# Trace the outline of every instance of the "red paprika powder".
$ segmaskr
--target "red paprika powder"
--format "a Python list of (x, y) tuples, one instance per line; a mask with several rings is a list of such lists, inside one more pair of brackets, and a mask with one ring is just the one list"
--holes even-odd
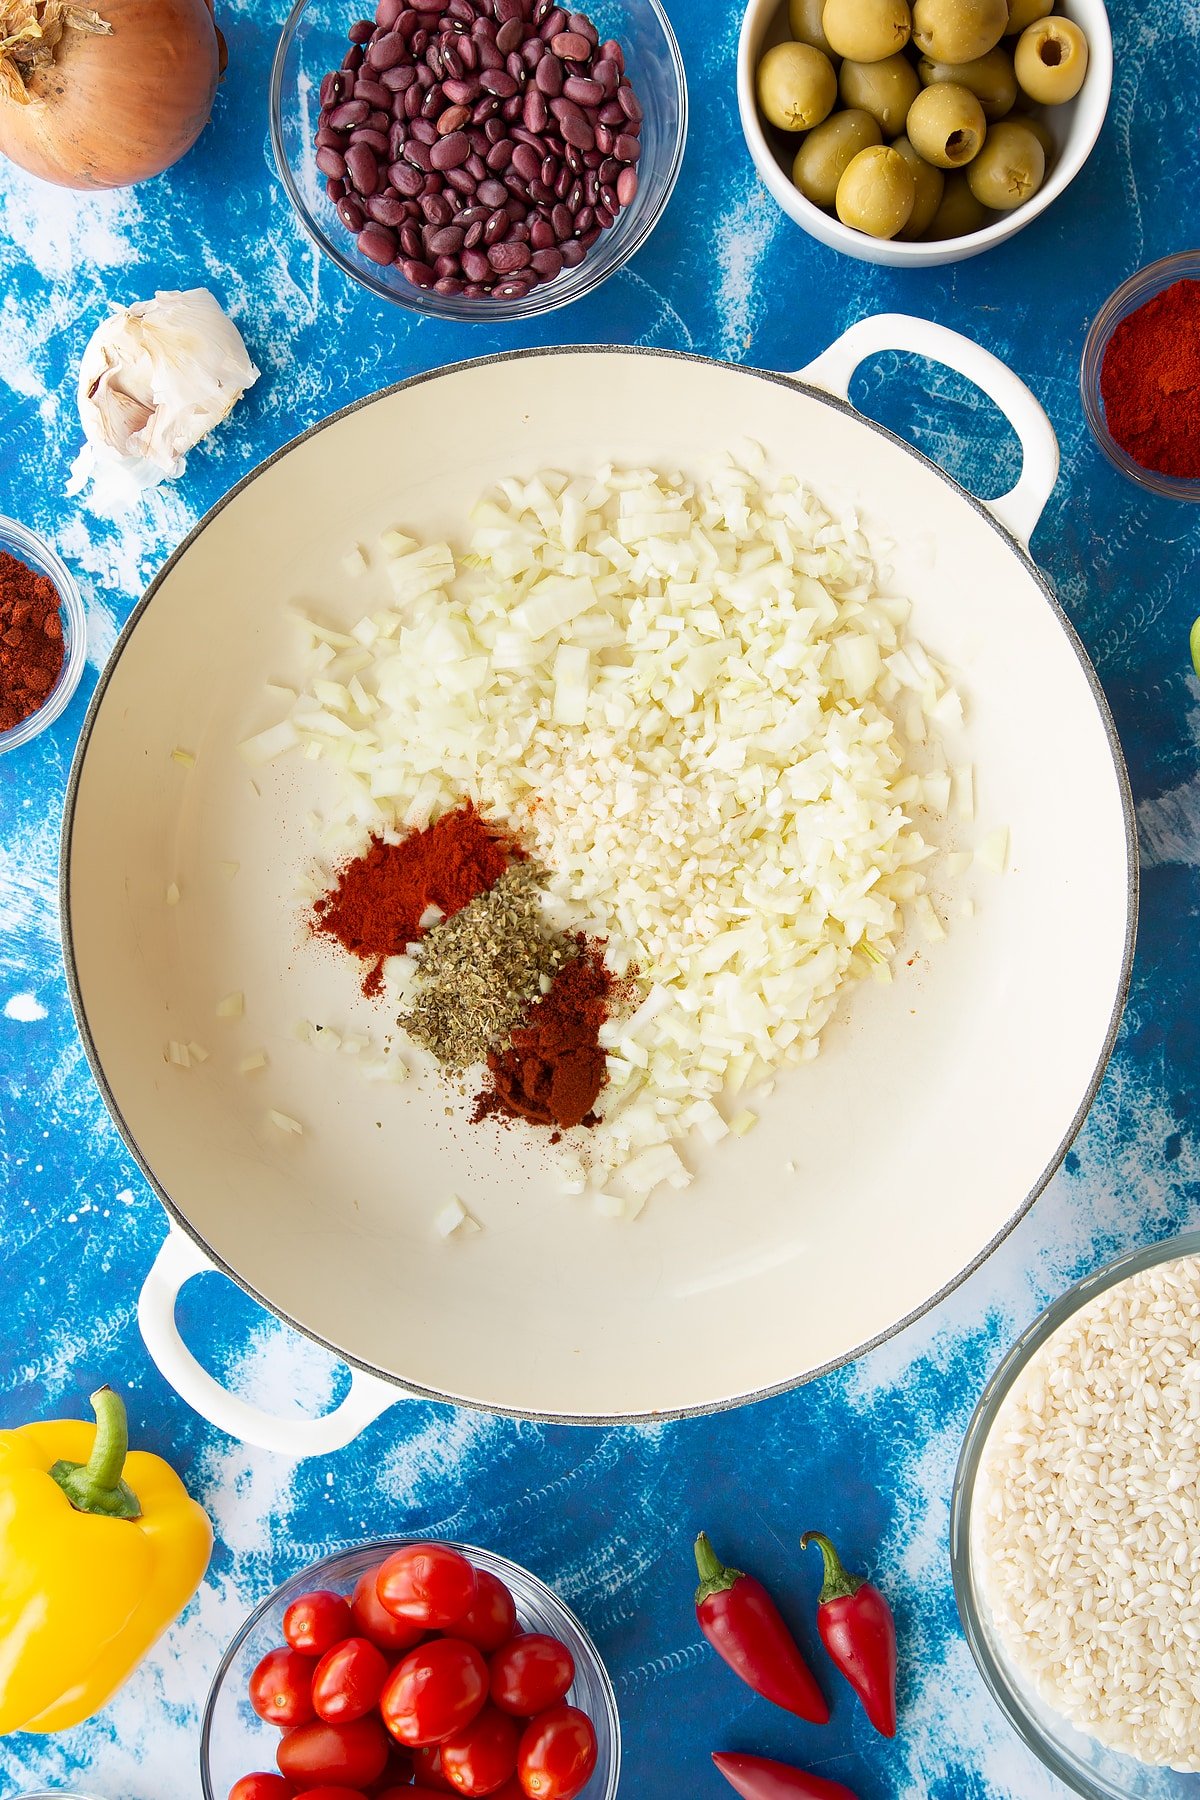
[(1141, 466), (1168, 475), (1200, 479), (1200, 281), (1179, 280), (1136, 309), (1116, 326), (1105, 352), (1099, 381), (1107, 426), (1114, 440)]
[(593, 1109), (606, 1078), (606, 1054), (599, 1042), (599, 1031), (610, 1012), (616, 982), (603, 963), (603, 942), (575, 937), (578, 952), (559, 969), (547, 994), (531, 1007), (522, 1025), (513, 1031), (508, 1046), (488, 1055), (489, 1085), (477, 1099), (471, 1121), (477, 1123), (489, 1116), (515, 1117), (558, 1130), (597, 1123)]
[(0, 731), (9, 731), (42, 707), (59, 679), (65, 657), (59, 594), (51, 581), (10, 554), (0, 551)]
[(469, 800), (422, 830), (414, 832), (395, 845), (375, 837), (365, 852), (341, 869), (334, 889), (314, 904), (315, 928), (338, 939), (346, 949), (372, 964), (362, 984), (369, 997), (382, 991), (382, 964), (388, 956), (398, 955), (421, 937), (421, 917), (433, 905), (449, 918), (493, 885), (513, 860), (525, 860), (525, 853), (504, 828), (484, 820)]

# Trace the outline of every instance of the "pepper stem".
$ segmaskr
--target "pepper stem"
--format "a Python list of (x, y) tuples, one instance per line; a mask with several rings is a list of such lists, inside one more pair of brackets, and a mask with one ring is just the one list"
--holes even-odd
[(77, 1511), (125, 1520), (135, 1520), (142, 1515), (136, 1495), (121, 1477), (128, 1451), (128, 1426), (126, 1408), (120, 1396), (106, 1384), (90, 1396), (90, 1400), (96, 1415), (96, 1433), (91, 1453), (86, 1465), (59, 1459), (48, 1472)]
[(700, 1605), (714, 1594), (727, 1591), (733, 1587), (738, 1580), (743, 1578), (743, 1571), (721, 1564), (706, 1533), (700, 1532), (695, 1541), (694, 1550), (700, 1582), (696, 1592), (696, 1606)]
[(824, 1581), (819, 1597), (819, 1604), (823, 1605), (835, 1599), (853, 1597), (865, 1583), (865, 1578), (849, 1574), (845, 1569), (831, 1540), (822, 1532), (808, 1531), (800, 1538), (801, 1548), (805, 1549), (812, 1543), (816, 1543), (821, 1551), (824, 1563)]

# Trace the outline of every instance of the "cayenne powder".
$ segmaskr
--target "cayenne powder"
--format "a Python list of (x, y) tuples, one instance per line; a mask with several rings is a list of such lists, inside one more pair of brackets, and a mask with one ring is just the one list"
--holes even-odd
[(593, 1109), (606, 1077), (606, 1053), (599, 1043), (599, 1031), (610, 1012), (616, 982), (603, 963), (603, 941), (574, 937), (577, 953), (559, 969), (548, 992), (530, 1008), (522, 1025), (513, 1030), (508, 1046), (487, 1056), (490, 1086), (477, 1098), (471, 1122), (478, 1123), (490, 1116), (518, 1118), (559, 1131), (581, 1124), (591, 1126), (597, 1122)]
[(1167, 475), (1200, 478), (1200, 281), (1179, 280), (1139, 307), (1116, 326), (1105, 352), (1099, 381), (1106, 422), (1113, 439), (1141, 466)]
[(525, 861), (525, 853), (504, 828), (485, 821), (469, 801), (395, 844), (375, 837), (365, 852), (342, 868), (332, 891), (314, 904), (315, 929), (336, 937), (347, 950), (372, 964), (363, 982), (363, 992), (370, 997), (382, 991), (384, 959), (404, 953), (408, 945), (421, 937), (421, 917), (431, 905), (448, 917), (455, 915), (498, 880), (513, 861)]
[(0, 731), (8, 731), (23, 722), (45, 703), (60, 676), (65, 656), (59, 595), (52, 581), (9, 554), (0, 550)]

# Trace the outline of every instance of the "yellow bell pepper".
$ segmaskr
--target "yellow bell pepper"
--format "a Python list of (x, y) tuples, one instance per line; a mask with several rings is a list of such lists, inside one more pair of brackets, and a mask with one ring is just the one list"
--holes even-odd
[(126, 1412), (121, 1398), (107, 1386), (91, 1396), (97, 1424), (60, 1420), (0, 1431), (0, 1734), (20, 1730), (48, 1732), (73, 1726), (100, 1710), (194, 1593), (207, 1567), (213, 1539), (209, 1519), (165, 1462), (150, 1453), (129, 1452)]

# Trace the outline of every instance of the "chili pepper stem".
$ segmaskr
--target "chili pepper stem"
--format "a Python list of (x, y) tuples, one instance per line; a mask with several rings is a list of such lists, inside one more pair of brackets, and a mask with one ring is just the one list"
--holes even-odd
[(819, 1604), (823, 1605), (834, 1599), (852, 1597), (864, 1584), (865, 1578), (852, 1575), (846, 1571), (832, 1542), (824, 1533), (809, 1530), (803, 1534), (800, 1541), (802, 1550), (814, 1542), (820, 1548), (824, 1563), (824, 1581), (819, 1597)]
[(719, 1559), (706, 1533), (702, 1532), (695, 1539), (694, 1551), (700, 1582), (696, 1592), (696, 1606), (700, 1605), (715, 1594), (729, 1591), (737, 1581), (743, 1579), (743, 1571), (726, 1566)]
[(48, 1472), (77, 1511), (125, 1520), (135, 1520), (141, 1517), (141, 1508), (136, 1496), (121, 1476), (128, 1452), (128, 1422), (124, 1401), (107, 1384), (91, 1395), (90, 1400), (96, 1415), (96, 1433), (91, 1453), (86, 1465), (59, 1459)]

